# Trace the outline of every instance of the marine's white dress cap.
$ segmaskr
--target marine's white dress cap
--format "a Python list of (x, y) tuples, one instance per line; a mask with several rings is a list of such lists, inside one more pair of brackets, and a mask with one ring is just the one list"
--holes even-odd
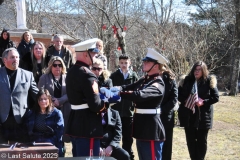
[(75, 51), (78, 52), (83, 52), (87, 51), (96, 52), (98, 53), (99, 51), (96, 47), (96, 42), (100, 39), (96, 38), (92, 38), (94, 39), (85, 40), (87, 41), (80, 42), (72, 46), (74, 49), (75, 47)]
[(152, 48), (147, 48), (148, 52), (147, 50), (147, 54), (146, 57), (141, 60), (143, 61), (150, 61), (162, 64), (169, 63), (169, 60), (161, 54)]

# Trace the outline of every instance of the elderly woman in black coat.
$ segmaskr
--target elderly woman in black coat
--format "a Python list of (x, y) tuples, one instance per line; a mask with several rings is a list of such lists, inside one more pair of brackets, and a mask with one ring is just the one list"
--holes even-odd
[(178, 100), (181, 102), (178, 112), (179, 119), (181, 127), (184, 127), (185, 131), (187, 144), (189, 153), (192, 160), (204, 160), (207, 150), (207, 141), (208, 131), (212, 128), (213, 112), (213, 104), (219, 101), (219, 96), (217, 86), (217, 81), (215, 76), (209, 74), (209, 72), (205, 63), (201, 61), (197, 61), (194, 65), (188, 75), (180, 81)]

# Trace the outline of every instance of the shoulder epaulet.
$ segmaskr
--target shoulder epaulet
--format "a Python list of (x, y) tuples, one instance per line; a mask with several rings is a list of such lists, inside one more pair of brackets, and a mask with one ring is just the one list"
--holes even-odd
[(178, 83), (179, 81), (178, 86), (181, 86), (182, 87), (184, 83), (184, 81), (186, 77), (186, 75), (181, 75), (179, 78), (179, 79)]
[(217, 84), (217, 79), (215, 75), (211, 75), (209, 76), (210, 78), (210, 88), (216, 88)]

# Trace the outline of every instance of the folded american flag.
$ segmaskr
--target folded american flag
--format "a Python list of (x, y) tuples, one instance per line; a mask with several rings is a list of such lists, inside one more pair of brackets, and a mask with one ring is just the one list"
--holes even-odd
[(100, 97), (104, 102), (113, 103), (117, 103), (121, 101), (121, 97), (118, 95), (114, 95), (110, 98), (108, 98), (104, 95), (106, 94), (100, 93)]
[(186, 107), (192, 110), (194, 114), (195, 112), (195, 104), (198, 100), (198, 96), (197, 85), (197, 81), (195, 81), (195, 83), (193, 85), (192, 89), (188, 98), (185, 104), (185, 108)]

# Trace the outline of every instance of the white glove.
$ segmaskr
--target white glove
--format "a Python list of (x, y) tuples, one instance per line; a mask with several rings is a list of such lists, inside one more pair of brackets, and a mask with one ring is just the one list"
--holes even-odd
[(110, 91), (115, 92), (119, 92), (120, 90), (120, 86), (113, 86), (115, 87), (111, 87), (110, 90)]
[(118, 102), (121, 102), (121, 96), (120, 99), (119, 98)]
[(99, 155), (103, 160), (104, 158), (106, 153), (105, 152), (105, 148), (101, 148), (100, 146), (100, 150)]
[(119, 91), (112, 92), (114, 95), (115, 96), (119, 95)]
[(100, 90), (101, 93), (106, 94), (104, 95), (108, 98), (112, 98), (114, 95), (115, 94), (106, 88), (105, 87), (101, 87)]

